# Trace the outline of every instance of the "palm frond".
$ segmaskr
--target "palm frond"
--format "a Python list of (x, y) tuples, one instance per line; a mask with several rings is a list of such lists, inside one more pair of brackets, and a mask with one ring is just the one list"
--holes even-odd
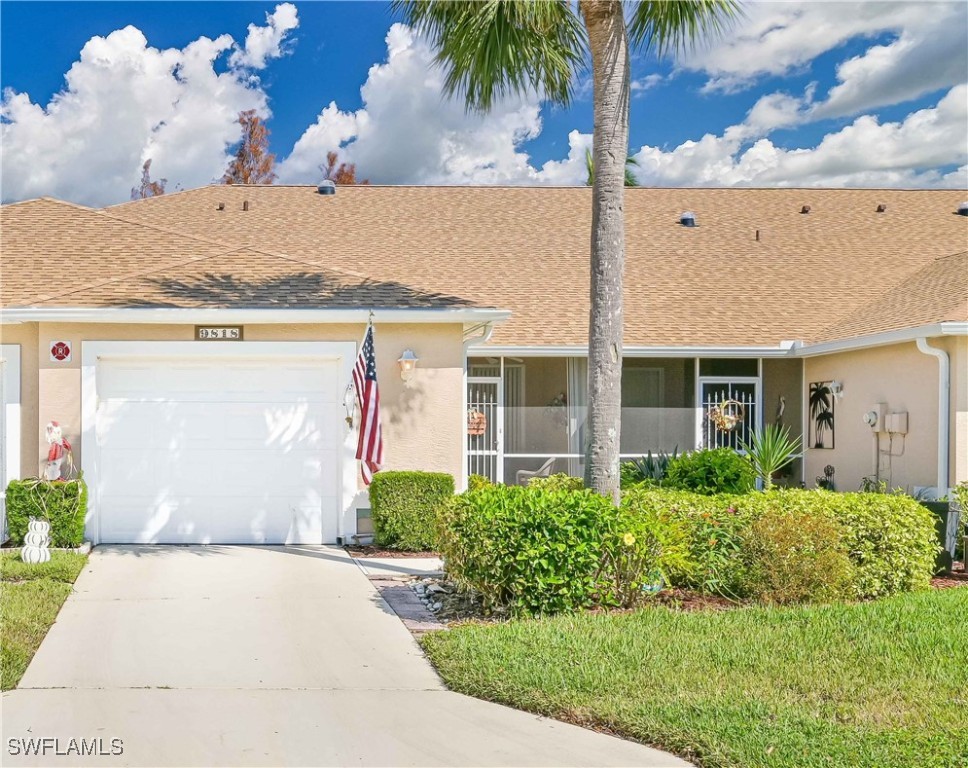
[(484, 112), (489, 110), (498, 99), (510, 95), (536, 91), (546, 100), (566, 106), (571, 100), (574, 74), (584, 68), (586, 45), (585, 29), (568, 0), (396, 0), (391, 6), (416, 30), (427, 37), (437, 53), (436, 61), (445, 71), (446, 94), (462, 96), (468, 108)]
[(700, 41), (707, 41), (722, 34), (737, 19), (743, 16), (740, 0), (656, 0), (647, 2), (639, 2), (632, 6), (628, 28), (631, 45), (654, 51), (660, 56), (670, 53), (675, 54), (692, 49)]

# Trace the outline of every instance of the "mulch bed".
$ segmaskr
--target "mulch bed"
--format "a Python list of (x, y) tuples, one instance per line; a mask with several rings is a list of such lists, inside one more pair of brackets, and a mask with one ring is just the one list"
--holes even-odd
[(654, 597), (654, 601), (660, 604), (683, 611), (712, 610), (727, 610), (741, 607), (741, 603), (716, 595), (708, 594), (677, 588), (672, 588), (661, 591)]
[(418, 552), (414, 552), (385, 549), (372, 545), (348, 545), (343, 548), (347, 553), (354, 557), (363, 558), (435, 558), (439, 557), (439, 553), (430, 551)]
[(968, 576), (963, 573), (952, 573), (933, 578), (931, 582), (931, 586), (936, 589), (942, 589), (962, 587), (968, 587)]

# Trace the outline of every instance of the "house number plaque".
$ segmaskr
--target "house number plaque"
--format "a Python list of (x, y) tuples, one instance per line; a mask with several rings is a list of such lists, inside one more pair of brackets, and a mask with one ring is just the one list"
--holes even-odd
[(243, 326), (195, 326), (196, 340), (237, 341), (243, 340)]

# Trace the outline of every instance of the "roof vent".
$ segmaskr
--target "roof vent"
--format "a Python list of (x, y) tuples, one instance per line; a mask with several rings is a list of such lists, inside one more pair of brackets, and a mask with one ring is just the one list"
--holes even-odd
[(964, 216), (968, 216), (968, 200), (959, 204), (957, 211), (958, 214)]
[(224, 211), (225, 209), (225, 203), (220, 201), (217, 205), (216, 209), (219, 211)]
[(877, 213), (882, 213), (886, 212), (887, 208), (887, 205), (882, 203), (877, 205), (876, 210)]
[(803, 205), (800, 212), (802, 214), (809, 214), (811, 210), (811, 206), (809, 205)]
[(336, 184), (331, 180), (328, 179), (321, 182), (317, 187), (317, 192), (322, 195), (336, 195)]
[(696, 227), (696, 219), (695, 214), (691, 211), (686, 211), (681, 214), (680, 219), (680, 225), (687, 227)]
[(242, 210), (245, 211), (249, 211), (250, 207), (250, 204), (248, 200), (244, 200), (246, 201), (243, 201)]

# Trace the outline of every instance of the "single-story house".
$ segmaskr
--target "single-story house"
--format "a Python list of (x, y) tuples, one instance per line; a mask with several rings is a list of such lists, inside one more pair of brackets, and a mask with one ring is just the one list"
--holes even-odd
[[(44, 427), (59, 421), (90, 487), (87, 534), (95, 542), (330, 543), (366, 530), (369, 505), (356, 460), (351, 371), (368, 321), (374, 322), (386, 468), (450, 472), (460, 488), (472, 472), (511, 484), (549, 471), (582, 474), (587, 368), (590, 190), (586, 188), (342, 187), (215, 185), (99, 209), (43, 198), (1, 208), (2, 481), (42, 472), (47, 452)], [(779, 421), (803, 439), (803, 452), (782, 482), (813, 487), (821, 479), (854, 491), (866, 476), (914, 492), (936, 493), (968, 477), (968, 208), (964, 190), (684, 189), (627, 189), (622, 455), (737, 445), (756, 426)], [(408, 349), (418, 361), (409, 373), (398, 363)]]

